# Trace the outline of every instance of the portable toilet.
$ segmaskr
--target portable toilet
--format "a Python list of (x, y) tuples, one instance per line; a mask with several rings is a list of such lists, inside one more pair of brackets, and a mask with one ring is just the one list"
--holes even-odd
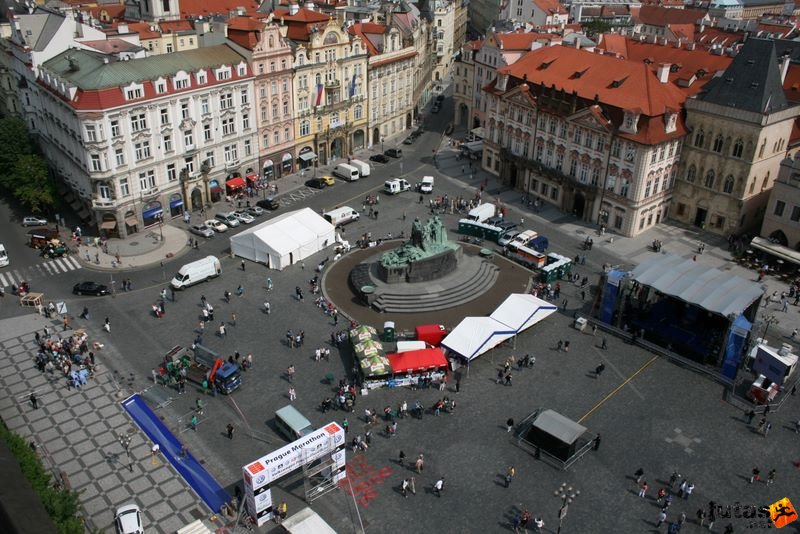
[(385, 321), (383, 327), (383, 341), (388, 342), (393, 342), (396, 340), (396, 336), (395, 321)]

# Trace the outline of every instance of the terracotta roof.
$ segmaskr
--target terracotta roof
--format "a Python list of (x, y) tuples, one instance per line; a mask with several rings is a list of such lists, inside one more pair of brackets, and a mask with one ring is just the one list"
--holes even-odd
[(784, 96), (791, 102), (800, 103), (800, 65), (795, 63), (790, 63), (788, 70), (783, 83)]
[[(129, 31), (134, 33), (138, 33), (139, 37), (143, 40), (160, 38), (161, 34), (159, 31), (151, 29), (151, 24), (144, 22), (135, 22), (127, 24)], [(111, 26), (118, 30), (118, 24), (116, 23)], [(157, 28), (157, 26), (153, 25), (152, 26)]]
[[(664, 45), (642, 42), (620, 36), (606, 34), (599, 47), (611, 51), (622, 58), (637, 62), (647, 63), (652, 72), (657, 72), (660, 64), (665, 63), (675, 67), (670, 70), (669, 81), (689, 96), (700, 91), (705, 84), (712, 79), (716, 72), (725, 70), (732, 61), (731, 57), (724, 55), (715, 55), (704, 49), (700, 48), (690, 50), (684, 47), (678, 48), (673, 44)], [(704, 71), (704, 76), (699, 76), (696, 82), (687, 87), (678, 86), (678, 79), (687, 79), (696, 74), (700, 71)]]
[(123, 39), (110, 37), (110, 38), (104, 40), (82, 41), (80, 45), (96, 50), (105, 54), (113, 54), (122, 52), (140, 50), (142, 49), (141, 45), (137, 45)]
[(245, 17), (239, 16), (228, 19), (227, 23), (229, 30), (250, 31), (260, 31), (264, 29), (264, 22), (250, 17)]
[(533, 3), (543, 11), (552, 14), (565, 14), (568, 12), (561, 4), (558, 0), (533, 0)]
[(118, 19), (116, 20), (124, 19), (126, 9), (124, 4), (110, 4), (108, 5), (81, 6), (81, 10), (86, 10), (95, 18), (99, 20), (103, 20), (102, 13), (104, 12), (113, 20)]
[(348, 34), (360, 37), (365, 44), (368, 54), (371, 56), (382, 54), (382, 49), (378, 47), (382, 44), (382, 36), (388, 29), (387, 27), (379, 24), (371, 23), (361, 23), (351, 25), (348, 29)]
[(559, 36), (547, 33), (525, 32), (511, 32), (507, 33), (496, 33), (495, 36), (500, 45), (503, 50), (530, 50), (533, 43), (539, 41), (545, 40), (550, 41), (561, 38)]
[(477, 40), (470, 41), (464, 44), (464, 49), (477, 51), (481, 49), (483, 44), (483, 40), (479, 39), (475, 39)]
[(687, 95), (671, 83), (663, 84), (659, 82), (649, 65), (563, 46), (539, 48), (525, 55), (512, 65), (498, 69), (498, 74), (507, 74), (521, 80), (526, 79), (529, 84), (542, 85), (548, 88), (554, 86), (568, 94), (575, 92), (579, 97), (588, 100), (597, 99), (604, 104), (627, 110), (639, 109), (644, 115), (653, 116), (663, 115), (666, 108), (681, 109)]
[(284, 22), (287, 27), (287, 38), (296, 41), (308, 42), (312, 27), (320, 28), (327, 24), (330, 16), (323, 13), (305, 8), (300, 8), (295, 15), (289, 15), (289, 9), (277, 9), (273, 12), (275, 20)]
[(228, 15), (230, 12), (235, 11), (240, 8), (244, 8), (247, 14), (255, 14), (260, 3), (254, 0), (180, 0), (179, 6), (182, 18), (187, 18), (191, 16), (208, 16), (216, 14)]
[(695, 33), (694, 41), (705, 46), (710, 46), (713, 44), (718, 44), (726, 47), (743, 42), (746, 36), (744, 32), (727, 31), (719, 28), (715, 28), (704, 26), (702, 30)]
[(413, 51), (397, 56), (378, 61), (370, 64), (370, 68), (372, 68), (408, 59), (415, 57), (419, 53), (416, 51)]
[(646, 25), (657, 26), (667, 26), (673, 24), (695, 24), (707, 14), (706, 10), (690, 9), (677, 9), (647, 5), (643, 5), (640, 9), (636, 17), (638, 22)]
[(184, 31), (193, 31), (193, 27), (191, 23), (187, 20), (177, 20), (173, 21), (164, 21), (157, 23), (162, 32), (167, 33), (174, 33)]

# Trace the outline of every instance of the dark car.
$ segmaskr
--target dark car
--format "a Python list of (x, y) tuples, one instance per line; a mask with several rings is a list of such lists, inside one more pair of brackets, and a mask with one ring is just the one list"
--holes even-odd
[(412, 132), (409, 137), (413, 139), (415, 139), (421, 136), (424, 132), (424, 130), (420, 129), (419, 129)]
[(412, 134), (402, 141), (402, 144), (406, 145), (410, 145), (414, 143), (415, 138)]
[(375, 154), (371, 156), (370, 155), (369, 160), (381, 163), (387, 163), (389, 162), (389, 158), (383, 154)]
[(108, 287), (104, 285), (93, 282), (83, 282), (75, 284), (73, 288), (73, 294), (80, 295), (90, 295), (99, 296), (108, 294)]
[(258, 201), (255, 205), (261, 208), (272, 211), (279, 209), (281, 203), (276, 199), (272, 197), (268, 197)]
[(313, 178), (306, 181), (305, 184), (306, 186), (317, 189), (322, 189), (327, 187), (327, 181), (322, 178)]
[(402, 149), (396, 148), (390, 148), (392, 149), (387, 149), (384, 153), (384, 155), (394, 158), (401, 158), (402, 156)]
[(436, 102), (442, 102), (445, 98), (446, 97), (442, 94), (438, 94), (436, 98)]

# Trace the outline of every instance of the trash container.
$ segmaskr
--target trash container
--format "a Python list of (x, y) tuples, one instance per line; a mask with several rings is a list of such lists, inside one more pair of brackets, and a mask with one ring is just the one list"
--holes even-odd
[(587, 323), (587, 319), (582, 317), (579, 317), (575, 319), (574, 326), (575, 329), (582, 332), (585, 330)]
[(382, 341), (389, 342), (394, 342), (396, 339), (396, 335), (395, 322), (391, 321), (385, 321), (383, 328), (383, 332)]

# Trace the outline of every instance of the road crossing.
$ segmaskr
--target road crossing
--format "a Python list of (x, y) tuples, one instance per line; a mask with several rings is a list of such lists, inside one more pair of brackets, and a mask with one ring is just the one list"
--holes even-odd
[(54, 276), (83, 268), (77, 259), (70, 256), (63, 256), (63, 257), (51, 260), (38, 264), (18, 269), (13, 269), (13, 264), (7, 268), (0, 270), (0, 287), (6, 288), (14, 285), (18, 285), (23, 281), (30, 281), (39, 278)]

